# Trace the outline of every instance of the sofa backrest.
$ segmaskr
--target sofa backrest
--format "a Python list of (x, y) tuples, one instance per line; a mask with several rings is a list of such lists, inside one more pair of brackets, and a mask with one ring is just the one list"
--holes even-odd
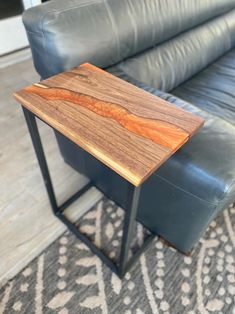
[(191, 29), (176, 36), (163, 43), (136, 55), (128, 58), (124, 60), (113, 68), (109, 68), (110, 71), (115, 73), (118, 69), (124, 72), (129, 76), (152, 87), (156, 88), (163, 91), (170, 91), (183, 82), (205, 68), (228, 51), (235, 46), (235, 9), (229, 12)]
[(127, 0), (56, 0), (30, 9), (24, 13), (23, 18), (32, 50), (36, 69), (43, 78), (88, 61), (102, 67), (108, 67), (155, 45), (177, 34), (229, 10), (235, 6), (235, 0), (173, 0)]
[(85, 62), (89, 62), (104, 68), (115, 64), (167, 40), (180, 33), (227, 12), (235, 7), (235, 0), (129, 0), (52, 0), (42, 5), (31, 8), (24, 13), (23, 20), (31, 46), (36, 69), (43, 79), (47, 77)]

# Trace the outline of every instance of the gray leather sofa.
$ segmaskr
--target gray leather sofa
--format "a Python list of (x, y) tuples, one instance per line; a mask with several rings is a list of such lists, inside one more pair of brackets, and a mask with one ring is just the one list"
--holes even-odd
[[(197, 135), (162, 166), (144, 185), (141, 193), (137, 219), (154, 232), (162, 236), (183, 252), (189, 252), (203, 233), (212, 219), (235, 199), (235, 0), (66, 0), (55, 0), (30, 9), (24, 13), (23, 18), (32, 50), (35, 67), (43, 79), (85, 62), (90, 62), (140, 87), (206, 119), (205, 125)], [(125, 208), (127, 182), (108, 169), (57, 132), (57, 138), (61, 152), (66, 162), (79, 171), (91, 178), (97, 186), (119, 204)]]

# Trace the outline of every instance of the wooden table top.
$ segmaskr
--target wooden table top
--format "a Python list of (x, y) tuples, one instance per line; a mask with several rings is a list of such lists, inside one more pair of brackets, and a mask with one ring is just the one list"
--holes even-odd
[(197, 131), (203, 124), (203, 119), (179, 108), (100, 69), (90, 64), (84, 64), (78, 67), (45, 80), (16, 92), (14, 96), (21, 104), (41, 119), (67, 137), (130, 182), (136, 186), (140, 185)]

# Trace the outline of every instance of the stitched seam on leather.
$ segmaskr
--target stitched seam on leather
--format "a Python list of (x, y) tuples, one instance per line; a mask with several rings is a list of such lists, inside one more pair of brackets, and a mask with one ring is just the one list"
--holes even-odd
[(158, 176), (155, 172), (153, 175), (160, 178), (161, 179), (166, 182), (178, 189), (185, 193), (194, 197), (203, 202), (216, 206), (220, 203), (219, 202), (213, 203), (215, 202), (211, 202), (201, 198), (198, 196), (184, 189), (168, 180), (159, 175)]
[(102, 3), (102, 0), (98, 0), (97, 2), (97, 0), (93, 1), (92, 0), (88, 2), (83, 4), (72, 6), (68, 8), (59, 10), (54, 9), (50, 10), (45, 13), (44, 18), (47, 14), (54, 13), (60, 13), (64, 14), (63, 13), (74, 9), (88, 6), (95, 3)]
[[(232, 180), (232, 181), (227, 187), (224, 191), (223, 196), (220, 200), (219, 203), (220, 204), (224, 202), (226, 202), (226, 195), (228, 195), (229, 191), (231, 191), (234, 184), (235, 186), (235, 180)], [(235, 196), (234, 194), (234, 198), (235, 200)]]
[(27, 33), (39, 35), (41, 37), (43, 37), (42, 32), (37, 32), (29, 30), (27, 30)]
[(231, 190), (233, 185), (235, 184), (235, 180), (232, 180), (231, 184), (226, 188), (224, 194), (227, 194), (229, 190)]

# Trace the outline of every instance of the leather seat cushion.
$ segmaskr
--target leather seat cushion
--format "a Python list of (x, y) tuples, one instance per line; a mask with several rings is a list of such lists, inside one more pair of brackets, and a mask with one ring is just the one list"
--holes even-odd
[(171, 92), (173, 94), (197, 106), (206, 111), (223, 118), (235, 125), (235, 49), (234, 48), (203, 71), (199, 73), (189, 80), (185, 82)]
[(204, 201), (217, 205), (219, 203), (228, 204), (235, 199), (235, 158), (232, 157), (235, 156), (235, 127), (229, 123), (205, 111), (174, 96), (155, 89), (137, 81), (122, 71), (117, 67), (116, 71), (112, 66), (111, 72), (116, 75), (158, 96), (159, 96), (180, 107), (195, 114), (202, 116), (206, 121), (204, 127), (185, 145), (170, 158), (155, 174), (171, 184), (187, 193), (195, 196)]

